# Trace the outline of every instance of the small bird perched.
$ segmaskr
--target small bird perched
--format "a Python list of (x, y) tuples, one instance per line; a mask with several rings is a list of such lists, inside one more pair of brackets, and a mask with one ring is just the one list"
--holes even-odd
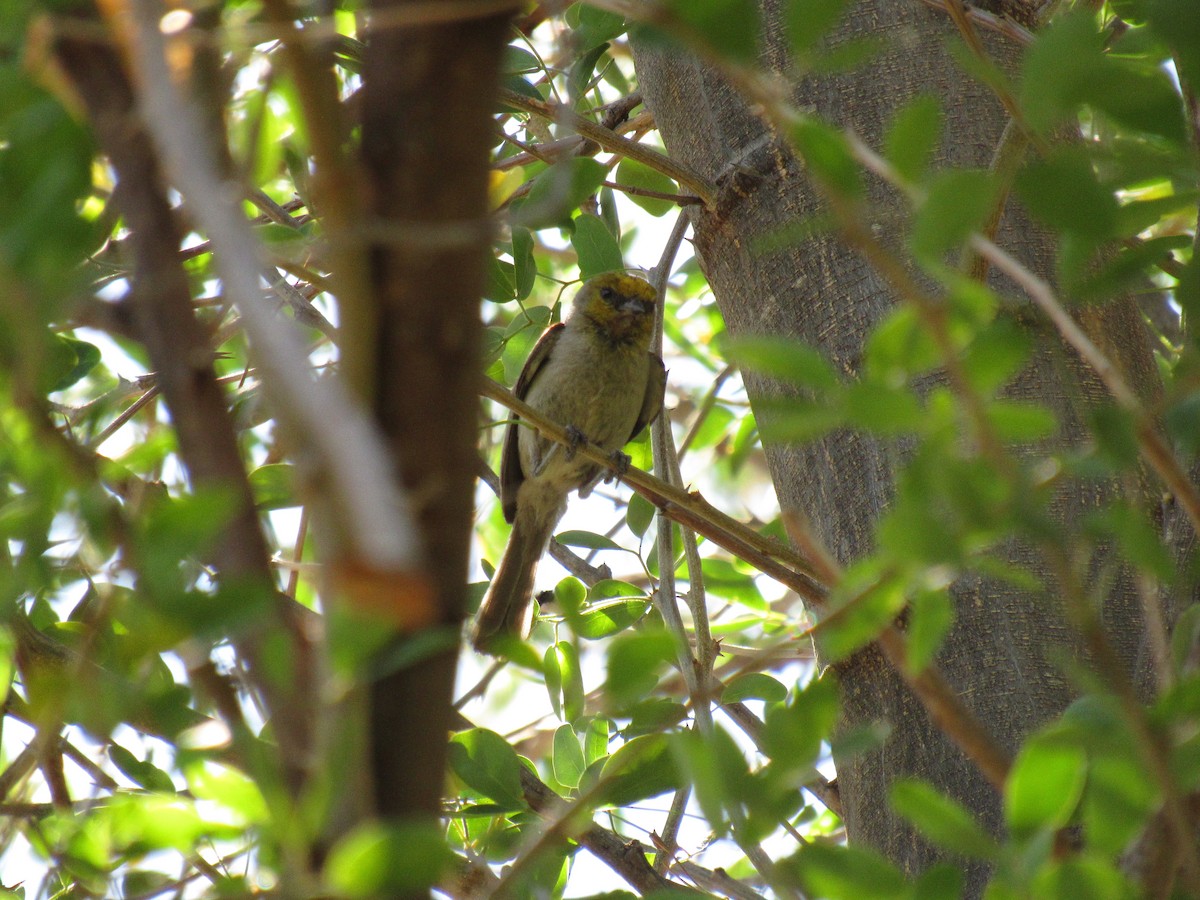
[[(645, 280), (628, 274), (608, 273), (590, 279), (577, 291), (569, 318), (549, 328), (534, 347), (515, 384), (514, 394), (547, 417), (567, 427), (580, 444), (587, 440), (612, 453), (616, 469), (629, 463), (619, 450), (659, 414), (663, 403), (665, 369), (661, 358), (649, 350), (654, 330), (655, 291)], [(573, 489), (586, 497), (603, 473), (601, 467), (514, 419), (506, 429), (500, 472), (500, 496), (505, 520), (513, 525), (509, 541), (475, 621), (471, 641), (479, 652), (495, 652), (506, 639), (525, 639), (532, 625), (532, 593), (536, 568)]]

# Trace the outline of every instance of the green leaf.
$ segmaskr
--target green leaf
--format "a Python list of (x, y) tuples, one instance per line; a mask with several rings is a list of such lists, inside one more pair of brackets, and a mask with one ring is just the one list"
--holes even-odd
[(609, 48), (607, 44), (600, 44), (579, 54), (571, 65), (567, 75), (568, 95), (577, 100), (585, 95), (593, 83), (597, 64), (605, 57)]
[(1100, 77), (1104, 62), (1100, 38), (1090, 13), (1081, 10), (1072, 14), (1056, 17), (1049, 26), (1041, 31), (1033, 44), (1024, 54), (1020, 105), (1031, 125), (1039, 131), (1047, 131), (1060, 121), (1073, 113), (1086, 94), (1088, 83)]
[(187, 772), (188, 785), (196, 799), (213, 801), (236, 813), (247, 824), (264, 825), (270, 820), (270, 811), (257, 783), (238, 769), (211, 761), (204, 761), (188, 767)]
[(952, 600), (947, 590), (921, 590), (910, 599), (907, 626), (905, 630), (906, 646), (906, 665), (911, 672), (920, 673), (932, 662), (953, 625), (955, 616)]
[(1119, 207), (1112, 190), (1099, 182), (1083, 150), (1076, 148), (1060, 148), (1047, 157), (1035, 159), (1019, 174), (1016, 184), (1017, 194), (1031, 214), (1057, 230), (1074, 233), (1098, 241), (1116, 233)]
[(1080, 801), (1086, 781), (1086, 757), (1082, 749), (1036, 738), (1026, 742), (1011, 770), (1005, 794), (1006, 817), (1010, 828), (1016, 835), (1026, 835), (1037, 830), (1062, 828), (1070, 821)]
[(1139, 889), (1126, 879), (1111, 861), (1091, 856), (1084, 856), (1076, 858), (1053, 860), (1039, 870), (1031, 888), (1031, 896), (1069, 900), (1122, 900), (1141, 895)]
[(721, 403), (717, 402), (710, 407), (708, 413), (692, 433), (693, 437), (690, 446), (691, 450), (698, 450), (714, 447), (726, 440), (738, 422), (738, 416)]
[(705, 588), (709, 594), (729, 599), (758, 612), (766, 612), (769, 607), (755, 581), (755, 573), (743, 564), (719, 558), (705, 558), (702, 562)]
[(506, 74), (522, 74), (541, 71), (542, 67), (537, 57), (524, 47), (516, 45), (510, 45), (505, 48), (501, 62), (501, 73)]
[(815, 440), (845, 423), (845, 412), (836, 406), (821, 402), (815, 402), (797, 398), (784, 399), (766, 398), (757, 403), (757, 421), (761, 437), (773, 442), (804, 444)]
[(843, 407), (848, 424), (882, 435), (896, 435), (920, 431), (928, 420), (927, 413), (915, 394), (904, 387), (893, 388), (886, 384), (871, 381), (855, 382), (846, 393)]
[(109, 818), (112, 837), (118, 844), (138, 844), (142, 851), (172, 849), (185, 853), (193, 852), (197, 842), (208, 836), (218, 839), (232, 837), (244, 833), (231, 827), (204, 821), (197, 811), (194, 803), (176, 794), (155, 793), (151, 794), (126, 794), (116, 794), (107, 801), (106, 812)]
[[(121, 877), (122, 895), (126, 897), (137, 896), (162, 896), (172, 893), (175, 889), (175, 878), (167, 873), (150, 870), (128, 870)], [(12, 889), (0, 888), (0, 900), (24, 900), (25, 896), (23, 888)]]
[(903, 875), (880, 855), (866, 848), (837, 846), (814, 842), (805, 846), (793, 859), (802, 884), (812, 895), (831, 900), (861, 900), (868, 897), (877, 900), (905, 897), (907, 892)]
[(1123, 502), (1110, 502), (1107, 506), (1090, 516), (1088, 522), (1089, 530), (1101, 536), (1112, 536), (1116, 538), (1121, 551), (1127, 560), (1159, 581), (1169, 583), (1174, 580), (1175, 566), (1171, 555), (1154, 526), (1148, 521), (1145, 512)]
[(552, 758), (554, 777), (562, 784), (570, 788), (577, 788), (586, 768), (583, 750), (572, 726), (564, 723), (555, 730), (553, 741), (553, 754)]
[(1117, 469), (1131, 468), (1138, 462), (1139, 452), (1133, 415), (1113, 405), (1102, 405), (1094, 408), (1090, 415), (1090, 424), (1096, 443), (1096, 453), (1103, 458), (1106, 463)]
[(588, 591), (587, 599), (588, 603), (597, 603), (609, 600), (634, 598), (640, 600), (645, 598), (646, 594), (645, 589), (623, 581), (612, 579), (604, 579), (591, 586)]
[(970, 858), (995, 859), (1000, 851), (996, 843), (967, 810), (926, 783), (915, 779), (900, 779), (893, 783), (890, 793), (892, 806), (899, 814), (914, 824), (923, 835), (935, 845)]
[(568, 619), (576, 617), (586, 598), (587, 588), (579, 579), (572, 576), (567, 576), (558, 582), (554, 589), (554, 597), (555, 601)]
[(681, 731), (671, 735), (671, 747), (688, 783), (693, 786), (696, 798), (710, 827), (720, 836), (728, 830), (726, 809), (740, 807), (747, 798), (749, 782), (749, 774), (746, 761), (738, 747), (723, 729), (715, 726), (711, 733), (702, 734), (694, 730)]
[[(626, 158), (616, 168), (616, 182), (624, 186), (658, 193), (676, 195), (680, 193), (677, 184), (667, 176), (634, 159)], [(643, 196), (636, 193), (628, 193), (627, 197), (635, 204), (653, 216), (660, 217), (671, 211), (676, 206), (672, 200)]]
[(515, 269), (512, 263), (489, 256), (487, 262), (487, 269), (484, 293), (484, 298), (497, 303), (506, 303), (515, 299)]
[(667, 632), (647, 630), (639, 632), (622, 634), (615, 639), (609, 648), (605, 692), (609, 705), (617, 709), (626, 707), (643, 697), (657, 685), (660, 672), (666, 663), (675, 657), (674, 639)]
[[(902, 107), (895, 115), (884, 139), (884, 155), (901, 176), (912, 182), (919, 181), (924, 175), (941, 134), (942, 118), (940, 105), (936, 97), (930, 94), (920, 94)], [(808, 4), (795, 3), (798, 7)]]
[(641, 620), (650, 606), (650, 600), (644, 597), (639, 599), (616, 600), (597, 604), (589, 607), (579, 615), (574, 624), (575, 633), (582, 638), (593, 640), (609, 637), (622, 631)]
[(513, 203), (511, 207), (512, 218), (515, 224), (534, 230), (555, 226), (570, 226), (571, 213), (577, 210), (585, 199), (595, 193), (605, 178), (605, 170), (602, 164), (591, 158), (573, 157), (556, 163), (541, 173), (533, 180), (528, 194), (523, 201)]
[(261, 511), (269, 511), (299, 506), (300, 502), (295, 495), (295, 468), (292, 464), (274, 463), (257, 467), (249, 474), (248, 479), (254, 498), (256, 507)]
[(725, 341), (722, 346), (726, 356), (741, 367), (762, 373), (795, 385), (819, 391), (827, 391), (840, 387), (841, 379), (821, 352), (798, 341), (781, 337), (762, 335), (758, 336), (742, 336)]
[[(964, 873), (960, 867), (949, 863), (935, 864), (927, 869), (916, 879), (911, 896), (915, 900), (962, 900), (964, 888)], [(1001, 897), (989, 897), (989, 900), (1001, 900)]]
[(1082, 822), (1089, 846), (1117, 857), (1143, 829), (1160, 802), (1158, 791), (1131, 743), (1124, 744), (1124, 756), (1107, 755), (1092, 759), (1088, 774), (1088, 781), (1082, 804)]
[(1168, 433), (1180, 448), (1187, 453), (1193, 455), (1200, 453), (1200, 391), (1193, 391), (1185, 395), (1170, 405), (1165, 412), (1163, 418)]
[(611, 722), (606, 718), (597, 716), (586, 720), (582, 727), (583, 731), (583, 748), (587, 766), (589, 766), (607, 757)]
[(1196, 29), (1195, 6), (1190, 0), (1148, 0), (1145, 7), (1149, 25), (1156, 36), (1171, 47), (1175, 66), (1181, 77), (1194, 91), (1200, 84), (1200, 29)]
[(802, 58), (812, 51), (825, 35), (840, 19), (846, 6), (846, 0), (786, 0), (783, 11), (785, 29), (794, 54), (798, 57)]
[(963, 369), (973, 387), (983, 395), (992, 395), (1019, 373), (1029, 358), (1031, 343), (1028, 333), (1007, 318), (997, 318), (994, 322), (977, 332), (965, 351), (962, 360)]
[(987, 406), (987, 417), (1002, 440), (1017, 442), (1031, 442), (1044, 440), (1054, 435), (1058, 430), (1058, 421), (1053, 412), (1039, 403), (1011, 400), (994, 400)]
[(890, 625), (905, 607), (906, 599), (903, 582), (896, 577), (857, 585), (854, 589), (856, 578), (846, 577), (844, 590), (840, 585), (828, 606), (828, 611), (815, 628), (815, 638), (823, 658), (831, 663), (845, 658), (873, 640)]
[(556, 656), (561, 679), (563, 717), (569, 722), (575, 722), (583, 715), (585, 706), (585, 696), (582, 672), (577, 652), (573, 644), (561, 640), (552, 649)]
[(606, 183), (599, 192), (599, 207), (598, 212), (601, 220), (612, 235), (619, 242), (622, 237), (622, 232), (619, 212), (616, 202), (616, 191)]
[(670, 749), (667, 736), (662, 734), (649, 734), (632, 740), (621, 746), (603, 765), (600, 778), (608, 783), (602, 790), (603, 803), (611, 806), (624, 807), (679, 788), (683, 785), (683, 780)]
[(108, 751), (109, 758), (118, 769), (132, 781), (147, 790), (174, 794), (176, 789), (173, 781), (167, 773), (148, 761), (140, 760), (124, 747), (116, 744), (110, 744)]
[[(519, 75), (502, 75), (500, 79), (501, 86), (516, 93), (542, 103), (545, 99), (535, 86), (526, 78)], [(521, 112), (517, 108), (511, 108), (515, 112)]]
[(638, 702), (622, 711), (622, 716), (627, 716), (630, 722), (621, 729), (621, 734), (627, 739), (645, 734), (664, 732), (685, 719), (688, 714), (687, 708), (681, 703), (670, 699), (653, 697)]
[(581, 276), (585, 280), (606, 272), (622, 270), (625, 265), (619, 244), (602, 220), (593, 214), (585, 213), (575, 218), (571, 243), (576, 252)]
[(721, 696), (721, 703), (732, 703), (750, 699), (760, 699), (772, 703), (779, 703), (786, 699), (787, 689), (776, 679), (764, 673), (747, 673), (734, 679), (725, 686)]
[(1084, 271), (1082, 280), (1074, 282), (1069, 286), (1072, 294), (1080, 300), (1096, 302), (1106, 300), (1146, 278), (1149, 272), (1161, 261), (1171, 256), (1171, 250), (1179, 249), (1191, 243), (1185, 234), (1147, 240), (1133, 247), (1122, 247), (1096, 271)]
[(101, 362), (101, 351), (93, 344), (64, 335), (54, 335), (53, 339), (57, 352), (52, 350), (50, 354), (50, 364), (53, 371), (49, 373), (50, 383), (49, 392), (61, 391), (73, 385), (90, 373)]
[(562, 719), (562, 675), (559, 657), (554, 646), (549, 646), (544, 653), (542, 663), (542, 670), (546, 687), (554, 714)]
[(1183, 611), (1176, 623), (1171, 635), (1172, 660), (1175, 673), (1180, 677), (1194, 667), (1193, 655), (1200, 644), (1200, 604), (1191, 604)]
[(141, 519), (136, 537), (144, 585), (167, 592), (177, 590), (180, 584), (179, 561), (192, 557), (202, 557), (215, 545), (237, 508), (238, 500), (233, 490), (206, 486), (179, 497), (161, 498)]
[(981, 230), (996, 206), (999, 190), (996, 177), (987, 171), (962, 169), (940, 172), (930, 179), (925, 198), (917, 209), (911, 239), (912, 250), (919, 258), (934, 261), (940, 258), (942, 254), (963, 244), (972, 232)]
[(771, 705), (766, 712), (762, 737), (762, 751), (773, 760), (781, 762), (800, 772), (806, 772), (814, 767), (819, 757), (822, 743), (828, 740), (837, 721), (838, 711), (838, 683), (832, 669), (827, 669), (820, 677), (812, 680), (785, 705)]
[(631, 532), (640, 538), (644, 536), (653, 518), (655, 511), (655, 506), (639, 494), (634, 494), (631, 498), (627, 508), (626, 517), (626, 523)]
[(514, 263), (514, 280), (517, 300), (525, 300), (531, 293), (534, 286), (537, 273), (537, 267), (533, 252), (534, 244), (532, 233), (527, 229), (515, 225), (510, 228), (512, 233), (511, 244), (511, 253)]
[(449, 765), (455, 775), (473, 790), (509, 810), (523, 809), (525, 805), (520, 779), (520, 762), (516, 753), (503, 737), (486, 729), (476, 728), (453, 735), (449, 747)]
[(889, 313), (875, 328), (867, 339), (865, 355), (867, 379), (892, 384), (929, 371), (941, 363), (941, 355), (927, 330), (910, 304), (906, 304)]
[(1123, 60), (1105, 57), (1106, 65), (1100, 71), (1100, 77), (1086, 85), (1085, 99), (1095, 109), (1103, 112), (1113, 121), (1125, 127), (1168, 141), (1181, 148), (1185, 145), (1187, 132), (1181, 100), (1170, 80), (1161, 68), (1130, 60)]
[(828, 189), (850, 200), (862, 196), (863, 186), (860, 169), (843, 134), (835, 128), (814, 120), (806, 120), (792, 129), (792, 139), (813, 176)]
[(750, 0), (708, 0), (698, 3), (693, 0), (665, 0), (663, 5), (672, 17), (686, 29), (701, 39), (719, 54), (737, 62), (750, 63), (757, 59), (760, 24), (758, 5)]
[(624, 18), (619, 14), (598, 8), (582, 2), (578, 7), (578, 22), (574, 29), (578, 48), (582, 51), (586, 51), (599, 45), (610, 42), (625, 31)]
[(438, 828), (432, 823), (422, 821), (386, 825), (375, 823), (363, 824), (336, 843), (330, 852), (325, 869), (325, 877), (338, 895), (347, 897), (410, 896), (425, 892), (438, 883), (452, 862), (453, 856)]
[(80, 211), (92, 189), (94, 147), (82, 118), (72, 115), (52, 93), (35, 82), (36, 74), (12, 61), (0, 68), (0, 223), (0, 251), (10, 278), (22, 283), (24, 301), (10, 312), (42, 323), (58, 317), (60, 301), (81, 285), (87, 257), (107, 235)]
[(15, 657), (17, 646), (16, 641), (8, 627), (0, 626), (0, 698), (8, 698), (15, 672)]
[(592, 550), (620, 550), (624, 549), (616, 542), (607, 536), (587, 531), (572, 530), (559, 533), (554, 537), (558, 542), (566, 546), (580, 547)]

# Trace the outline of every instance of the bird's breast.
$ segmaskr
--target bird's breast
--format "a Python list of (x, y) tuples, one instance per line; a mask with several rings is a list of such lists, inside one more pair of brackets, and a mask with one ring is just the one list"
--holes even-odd
[[(591, 441), (609, 451), (619, 450), (628, 439), (641, 409), (649, 372), (649, 359), (645, 350), (637, 347), (613, 347), (567, 328), (563, 332), (551, 356), (530, 386), (525, 399), (535, 409), (562, 425), (576, 427)], [(551, 444), (531, 429), (524, 429), (520, 438), (522, 463), (528, 477), (536, 468), (533, 464), (549, 451)], [(571, 481), (594, 466), (578, 457), (568, 463), (561, 452), (556, 454), (555, 480)]]

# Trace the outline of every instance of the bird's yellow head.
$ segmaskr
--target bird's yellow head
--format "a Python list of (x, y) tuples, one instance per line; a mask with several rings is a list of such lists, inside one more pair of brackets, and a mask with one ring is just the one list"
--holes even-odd
[(648, 348), (653, 329), (656, 293), (653, 287), (642, 278), (626, 273), (606, 273), (586, 281), (576, 294), (573, 305), (573, 317), (580, 316), (602, 336), (615, 344), (632, 344)]

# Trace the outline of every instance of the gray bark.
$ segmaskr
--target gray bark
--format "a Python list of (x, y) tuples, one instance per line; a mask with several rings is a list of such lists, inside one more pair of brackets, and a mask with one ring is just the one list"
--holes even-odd
[[(694, 58), (656, 44), (634, 42), (640, 86), (670, 154), (721, 185), (718, 208), (694, 214), (695, 247), (731, 334), (787, 334), (823, 350), (841, 372), (857, 372), (865, 335), (899, 302), (879, 275), (835, 234), (820, 233), (783, 249), (760, 250), (760, 239), (822, 213), (822, 199), (781, 137), (770, 130), (724, 80)], [(854, 72), (794, 79), (793, 103), (857, 134), (876, 149), (895, 110), (921, 92), (933, 93), (943, 104), (946, 130), (934, 157), (936, 167), (988, 167), (1007, 120), (994, 95), (963, 72), (946, 49), (953, 28), (945, 17), (914, 2), (863, 0), (853, 3), (829, 40), (880, 39), (884, 49)], [(881, 749), (839, 764), (838, 777), (850, 840), (877, 848), (912, 875), (925, 870), (939, 855), (892, 813), (886, 801), (889, 783), (903, 775), (923, 777), (976, 812), (982, 822), (998, 832), (1002, 821), (1000, 799), (969, 761), (930, 722), (920, 704), (873, 648), (837, 666), (843, 688), (843, 728), (885, 719), (893, 730)], [(1054, 597), (1032, 596), (992, 580), (969, 577), (955, 586), (957, 623), (938, 660), (951, 682), (1004, 748), (1014, 751), (1024, 735), (1066, 707), (1074, 693), (1062, 660), (1084, 656)], [(804, 446), (767, 446), (767, 455), (781, 507), (801, 510), (836, 557), (845, 564), (871, 550), (875, 522), (888, 504), (902, 451), (860, 433), (843, 431)], [(1049, 405), (1063, 422), (1056, 446), (1078, 443), (1088, 408), (1106, 400), (1104, 390), (1076, 357), (1032, 314), (1017, 317), (1036, 342), (1033, 360), (1007, 393)], [(1132, 304), (1114, 304), (1093, 315), (1089, 328), (1135, 383), (1148, 388), (1156, 378), (1143, 326)], [(1109, 592), (1105, 618), (1119, 656), (1139, 685), (1147, 674), (1138, 607), (1128, 578), (1119, 576)], [(998, 242), (1036, 271), (1049, 276), (1054, 270), (1052, 241), (1010, 207), (1001, 225)], [(762, 64), (787, 76), (788, 52), (775, 0), (765, 0)], [(878, 235), (900, 237), (905, 207), (883, 184), (871, 181), (868, 188)], [(1067, 484), (1054, 504), (1065, 521), (1075, 521), (1114, 488)], [(779, 394), (780, 387), (752, 373), (744, 373), (752, 401)], [(1008, 558), (1037, 572), (1045, 567), (1032, 549), (1013, 547)], [(992, 56), (1011, 69), (1017, 48), (988, 38)], [(968, 868), (968, 897), (980, 894), (988, 876), (985, 866)], [(1015, 286), (993, 279), (993, 286), (1023, 304)]]

